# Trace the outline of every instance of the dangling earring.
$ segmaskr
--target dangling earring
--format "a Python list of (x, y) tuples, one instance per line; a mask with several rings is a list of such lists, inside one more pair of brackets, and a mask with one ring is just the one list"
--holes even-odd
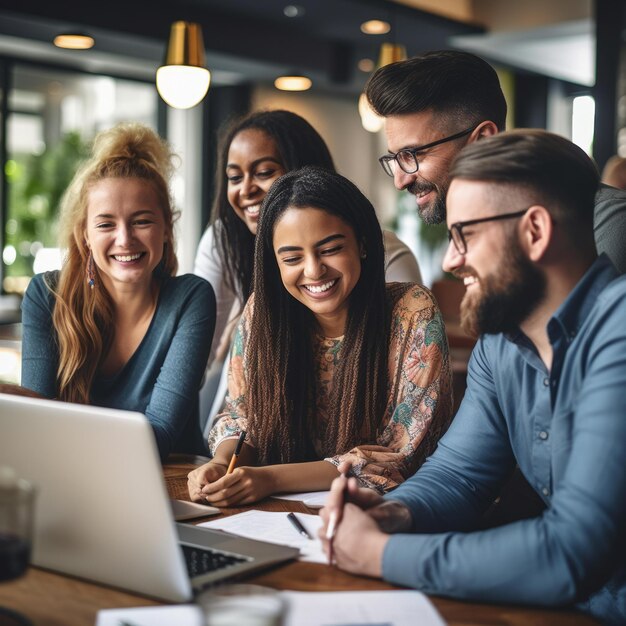
[(86, 269), (87, 283), (92, 290), (95, 284), (95, 274), (93, 264), (93, 257), (90, 249)]
[(367, 254), (366, 252), (362, 252), (360, 256), (360, 258), (364, 260), (365, 259), (367, 258)]

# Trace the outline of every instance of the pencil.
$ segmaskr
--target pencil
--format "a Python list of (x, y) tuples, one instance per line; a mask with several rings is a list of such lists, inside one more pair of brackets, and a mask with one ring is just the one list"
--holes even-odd
[[(336, 530), (337, 522), (337, 512), (333, 511), (330, 516), (326, 534), (326, 538), (329, 542), (329, 560), (328, 564), (332, 566), (333, 558), (333, 541)], [(345, 501), (347, 494), (347, 473), (341, 473), (341, 475), (345, 480), (345, 484), (343, 490), (343, 500), (342, 507), (345, 503)]]
[(234, 452), (232, 456), (226, 473), (227, 475), (232, 473), (236, 466), (237, 461), (246, 437), (246, 431), (242, 431), (240, 435)]

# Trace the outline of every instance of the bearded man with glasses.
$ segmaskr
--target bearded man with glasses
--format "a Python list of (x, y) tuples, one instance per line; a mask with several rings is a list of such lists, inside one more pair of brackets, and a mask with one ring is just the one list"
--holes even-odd
[[(367, 98), (374, 111), (386, 119), (385, 131), (389, 153), (379, 159), (385, 173), (391, 177), (397, 189), (407, 191), (415, 196), (418, 214), (428, 224), (442, 223), (446, 218), (446, 194), (449, 184), (450, 163), (464, 146), (505, 130), (507, 106), (496, 72), (487, 62), (473, 54), (459, 51), (445, 50), (431, 52), (379, 68), (370, 78), (365, 88)], [(593, 228), (598, 252), (606, 252), (621, 274), (626, 271), (626, 192), (602, 184), (595, 199)]]
[[(345, 479), (350, 467), (338, 467), (344, 475), (335, 480), (322, 515), (325, 525), (320, 534), (328, 549), (330, 539), (337, 566), (351, 572), (372, 576), (429, 593), (474, 601), (577, 608), (610, 625), (626, 624), (626, 500), (624, 388), (626, 384), (626, 276), (621, 276), (605, 253), (597, 256), (592, 227), (594, 199), (600, 182), (597, 168), (581, 149), (559, 135), (537, 130), (502, 133), (466, 147), (453, 163), (447, 200), (450, 240), (442, 267), (465, 281), (467, 291), (460, 307), (465, 328), (481, 335), (469, 363), (467, 392), (449, 429), (417, 473), (384, 498), (359, 488), (355, 478)], [(486, 530), (481, 527), (482, 516), (516, 463), (545, 505), (545, 510), (533, 517)]]

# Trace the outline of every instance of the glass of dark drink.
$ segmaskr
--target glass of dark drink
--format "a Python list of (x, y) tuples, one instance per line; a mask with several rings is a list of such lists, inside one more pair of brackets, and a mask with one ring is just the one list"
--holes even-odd
[(25, 572), (29, 564), (32, 538), (35, 489), (28, 481), (16, 477), (14, 471), (8, 468), (0, 468), (0, 582), (6, 581), (22, 576)]

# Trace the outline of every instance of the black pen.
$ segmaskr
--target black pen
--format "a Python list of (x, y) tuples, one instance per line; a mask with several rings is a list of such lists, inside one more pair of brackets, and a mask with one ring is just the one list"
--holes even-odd
[(287, 513), (287, 517), (298, 533), (311, 541), (312, 537), (293, 512)]

